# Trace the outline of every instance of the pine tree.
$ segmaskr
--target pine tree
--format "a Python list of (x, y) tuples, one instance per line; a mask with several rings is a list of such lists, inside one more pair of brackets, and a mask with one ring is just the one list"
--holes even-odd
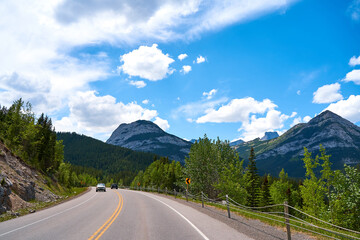
[(257, 170), (255, 158), (254, 148), (252, 147), (250, 151), (249, 162), (247, 169), (247, 174), (246, 172), (248, 183), (247, 191), (248, 193), (248, 203), (251, 207), (255, 207), (258, 206), (259, 202), (259, 176)]
[(269, 183), (268, 179), (268, 175), (265, 175), (264, 179), (261, 186), (261, 193), (260, 202), (260, 206), (266, 206), (271, 204), (270, 186)]

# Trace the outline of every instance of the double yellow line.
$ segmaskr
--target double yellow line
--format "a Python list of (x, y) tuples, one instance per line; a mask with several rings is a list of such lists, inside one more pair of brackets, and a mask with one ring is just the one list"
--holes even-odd
[(123, 199), (119, 192), (115, 191), (118, 196), (119, 200), (117, 207), (114, 212), (108, 220), (87, 240), (98, 240), (112, 224), (118, 216), (122, 209), (123, 205)]

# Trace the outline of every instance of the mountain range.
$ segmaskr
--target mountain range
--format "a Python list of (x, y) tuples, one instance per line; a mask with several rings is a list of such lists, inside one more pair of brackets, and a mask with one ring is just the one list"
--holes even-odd
[(110, 137), (106, 142), (106, 143), (119, 146), (137, 151), (148, 152), (154, 153), (161, 156), (169, 157), (170, 160), (175, 160), (184, 163), (184, 158), (188, 155), (192, 143), (173, 135), (169, 134), (162, 130), (162, 129), (152, 122), (144, 120), (139, 120), (129, 124), (122, 124), (112, 133)]
[(332, 163), (332, 169), (342, 169), (344, 164), (355, 165), (360, 163), (360, 127), (330, 111), (325, 111), (306, 123), (301, 123), (294, 126), (279, 137), (270, 140), (264, 141), (258, 138), (251, 141), (240, 144), (235, 147), (241, 158), (248, 159), (251, 147), (254, 147), (256, 158), (257, 166), (261, 174), (268, 173), (274, 175), (278, 175), (282, 168), (292, 177), (304, 177), (305, 172), (304, 165), (302, 160), (305, 146), (311, 152), (314, 158), (319, 152), (319, 145), (322, 144), (325, 149), (327, 154), (331, 155), (330, 160)]

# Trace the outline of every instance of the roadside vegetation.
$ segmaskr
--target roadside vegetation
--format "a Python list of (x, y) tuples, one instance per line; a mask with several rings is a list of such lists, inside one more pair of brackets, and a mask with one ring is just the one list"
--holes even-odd
[[(226, 194), (237, 203), (243, 205), (251, 207), (258, 207), (276, 204), (282, 204), (286, 201), (289, 205), (310, 215), (330, 223), (357, 231), (360, 229), (360, 172), (358, 168), (345, 165), (343, 170), (331, 171), (330, 155), (326, 155), (326, 150), (320, 145), (320, 155), (314, 156), (305, 148), (303, 160), (306, 174), (302, 180), (290, 179), (284, 170), (280, 172), (278, 178), (269, 175), (259, 176), (256, 166), (256, 158), (253, 147), (249, 155), (249, 164), (243, 167), (244, 161), (240, 161), (237, 151), (231, 148), (228, 141), (209, 140), (206, 135), (192, 145), (189, 155), (185, 160), (185, 166), (174, 168), (177, 163), (167, 161), (163, 159), (158, 160), (152, 164), (144, 171), (140, 171), (130, 186), (135, 187), (139, 184), (142, 188), (164, 189), (165, 185), (170, 190), (175, 188), (182, 192), (186, 189), (185, 178), (190, 178), (189, 192), (194, 195), (201, 193), (211, 199), (221, 198)], [(290, 209), (290, 213), (296, 217), (302, 214)]]

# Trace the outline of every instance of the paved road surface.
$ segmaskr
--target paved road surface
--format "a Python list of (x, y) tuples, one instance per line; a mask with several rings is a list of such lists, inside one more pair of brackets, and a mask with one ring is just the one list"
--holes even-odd
[(36, 240), (47, 239), (51, 240), (78, 239), (88, 239), (92, 240), (103, 239), (144, 239), (155, 240), (184, 239), (188, 240), (207, 239), (252, 239), (221, 222), (192, 208), (170, 199), (154, 194), (124, 190), (112, 190), (108, 189), (106, 193), (100, 192), (96, 193), (94, 188), (89, 192), (72, 200), (48, 209), (0, 223), (0, 239), (32, 239)]

